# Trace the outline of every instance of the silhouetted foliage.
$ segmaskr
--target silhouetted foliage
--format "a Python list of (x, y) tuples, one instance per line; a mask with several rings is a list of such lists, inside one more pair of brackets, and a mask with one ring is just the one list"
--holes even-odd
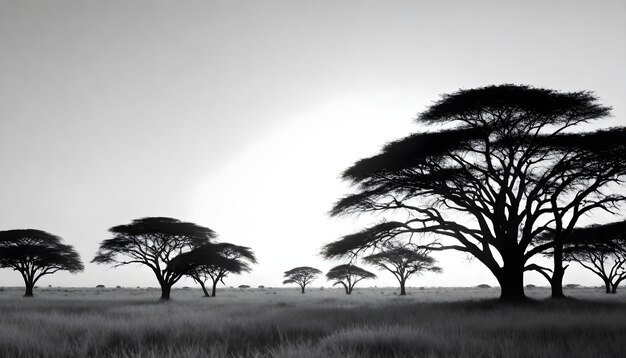
[(412, 275), (427, 271), (441, 273), (442, 269), (435, 265), (436, 260), (428, 255), (428, 249), (421, 249), (411, 244), (391, 244), (386, 248), (375, 254), (364, 257), (365, 262), (391, 272), (398, 281), (400, 285), (400, 295), (406, 295), (406, 290), (405, 285), (408, 278)]
[(294, 283), (299, 285), (301, 289), (301, 293), (304, 294), (306, 286), (317, 278), (318, 275), (322, 273), (321, 271), (315, 268), (311, 267), (304, 266), (302, 267), (297, 267), (290, 270), (284, 272), (284, 278), (286, 278), (283, 282), (283, 284), (289, 284)]
[(224, 280), (230, 273), (238, 274), (251, 271), (249, 263), (253, 264), (257, 263), (255, 255), (250, 248), (227, 243), (218, 243), (214, 244), (206, 244), (191, 251), (180, 255), (174, 258), (170, 264), (174, 271), (181, 272), (193, 278), (201, 287), (205, 295), (209, 296), (206, 286), (206, 283), (210, 278), (212, 286), (212, 291), (210, 296), (215, 297), (217, 284), (220, 282), (225, 285)]
[[(418, 116), (415, 122), (429, 129), (442, 125), (448, 127), (414, 134), (386, 145), (380, 154), (358, 161), (343, 173), (343, 179), (355, 184), (356, 192), (339, 200), (331, 211), (331, 216), (382, 212), (409, 219), (388, 220), (327, 245), (322, 252), (327, 257), (342, 257), (378, 247), (407, 234), (431, 235), (425, 247), (435, 250), (458, 250), (475, 257), (492, 272), (500, 284), (502, 300), (519, 300), (525, 298), (523, 283), (524, 270), (546, 270), (538, 265), (528, 263), (530, 259), (549, 250), (555, 251), (552, 275), (553, 297), (562, 296), (562, 247), (581, 216), (596, 209), (612, 211), (625, 197), (614, 192), (603, 191), (610, 185), (618, 183), (626, 170), (626, 128), (615, 128), (587, 133), (572, 133), (576, 126), (606, 117), (610, 114), (610, 108), (597, 104), (597, 98), (590, 92), (561, 92), (516, 85), (500, 85), (460, 91), (446, 96)], [(554, 232), (552, 242), (539, 242), (536, 237), (546, 232)]]
[(207, 244), (216, 236), (213, 230), (192, 223), (184, 222), (172, 218), (162, 217), (148, 217), (134, 220), (130, 224), (116, 226), (108, 229), (115, 237), (103, 241), (92, 262), (99, 263), (115, 263), (114, 267), (130, 264), (138, 264), (147, 266), (153, 271), (160, 285), (162, 291), (161, 300), (169, 300), (172, 286), (183, 276), (183, 272), (174, 272), (168, 265), (173, 257), (181, 254), (187, 250)]
[(31, 229), (24, 229), (20, 230), (14, 230), (0, 231), (0, 268), (11, 268), (21, 274), (25, 284), (25, 297), (32, 297), (35, 284), (42, 276), (52, 274), (59, 271), (68, 271), (74, 273), (82, 271), (84, 267), (77, 252), (69, 245), (62, 244), (62, 238), (43, 231)]
[(335, 281), (333, 286), (338, 285), (343, 285), (346, 294), (351, 294), (355, 285), (362, 280), (376, 278), (376, 275), (357, 266), (350, 264), (343, 264), (332, 268), (326, 275), (327, 280), (331, 281)]
[(626, 279), (626, 221), (622, 221), (601, 225), (593, 225), (581, 228), (574, 229), (570, 235), (569, 243), (564, 250), (564, 259), (568, 261), (573, 261), (578, 263), (600, 277), (604, 282), (606, 293), (616, 293), (618, 287), (621, 282)]

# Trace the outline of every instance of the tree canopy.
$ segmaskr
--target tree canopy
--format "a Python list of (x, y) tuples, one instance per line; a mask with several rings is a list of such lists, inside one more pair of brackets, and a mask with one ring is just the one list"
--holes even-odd
[(0, 231), (0, 268), (11, 268), (21, 274), (25, 283), (25, 297), (32, 297), (34, 285), (42, 276), (52, 274), (59, 271), (67, 271), (73, 273), (81, 272), (85, 268), (77, 252), (69, 245), (63, 244), (61, 238), (41, 230), (29, 229)]
[(190, 251), (179, 255), (170, 262), (171, 269), (176, 272), (181, 272), (193, 278), (201, 287), (206, 297), (209, 295), (205, 285), (210, 278), (212, 284), (212, 291), (211, 296), (216, 296), (216, 287), (219, 282), (224, 283), (224, 279), (231, 273), (238, 274), (251, 271), (250, 264), (256, 264), (257, 260), (253, 252), (250, 248), (229, 243), (218, 243), (214, 244), (206, 244)]
[(400, 295), (406, 295), (406, 291), (405, 284), (409, 277), (415, 274), (419, 274), (425, 271), (435, 272), (437, 273), (442, 272), (441, 268), (435, 265), (436, 261), (434, 258), (428, 255), (428, 249), (420, 249), (411, 244), (396, 244), (394, 243), (374, 254), (364, 257), (365, 262), (391, 272), (398, 281), (400, 285)]
[(171, 287), (183, 276), (183, 272), (174, 272), (168, 265), (172, 258), (194, 248), (210, 243), (216, 236), (215, 232), (211, 229), (187, 222), (183, 222), (177, 219), (164, 217), (149, 217), (134, 220), (129, 224), (116, 226), (109, 229), (109, 232), (113, 234), (113, 238), (107, 239), (101, 242), (100, 247), (92, 262), (108, 264), (112, 263), (115, 267), (130, 264), (138, 264), (147, 266), (153, 271), (161, 287), (162, 293), (161, 299), (167, 301), (170, 297)]
[(333, 285), (343, 285), (346, 294), (351, 294), (355, 285), (359, 282), (365, 279), (372, 279), (377, 277), (375, 274), (352, 264), (344, 264), (333, 267), (326, 275), (327, 280), (331, 281), (335, 281)]
[(626, 279), (626, 221), (621, 221), (600, 225), (596, 224), (580, 228), (576, 228), (572, 232), (568, 243), (564, 250), (564, 260), (576, 262), (601, 278), (605, 285), (606, 293), (616, 293), (619, 284)]
[[(609, 186), (619, 184), (626, 171), (626, 128), (612, 128), (588, 132), (575, 131), (578, 126), (609, 116), (611, 107), (601, 106), (592, 92), (560, 92), (526, 86), (506, 84), (459, 91), (447, 95), (419, 115), (415, 121), (426, 130), (385, 145), (379, 154), (358, 161), (342, 173), (343, 179), (353, 184), (355, 191), (336, 202), (330, 213), (334, 216), (367, 213), (386, 213), (387, 220), (353, 234), (347, 235), (325, 247), (326, 257), (341, 257), (377, 247), (406, 235), (429, 242), (423, 246), (435, 250), (458, 250), (473, 256), (487, 267), (500, 282), (502, 300), (519, 300), (525, 298), (523, 287), (523, 271), (545, 269), (531, 262), (535, 255), (554, 249), (553, 295), (558, 296), (562, 279), (562, 248), (581, 216), (600, 209), (614, 212), (618, 204), (625, 199), (622, 195), (604, 190)], [(537, 237), (546, 232), (554, 233), (553, 240), (548, 243), (538, 241)]]
[(299, 285), (301, 289), (301, 293), (304, 294), (306, 286), (317, 278), (318, 275), (322, 273), (321, 271), (315, 268), (306, 266), (297, 267), (284, 272), (284, 278), (286, 278), (283, 282), (283, 284), (289, 284), (294, 283)]

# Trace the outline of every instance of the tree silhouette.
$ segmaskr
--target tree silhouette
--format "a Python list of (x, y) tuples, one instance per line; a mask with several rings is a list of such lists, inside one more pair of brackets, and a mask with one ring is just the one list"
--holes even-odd
[(350, 264), (343, 264), (332, 268), (326, 275), (327, 280), (332, 281), (336, 281), (332, 286), (339, 285), (343, 285), (346, 294), (351, 294), (355, 285), (360, 281), (364, 279), (369, 279), (376, 278), (376, 275), (357, 266)]
[(626, 221), (622, 221), (601, 225), (593, 225), (573, 230), (570, 237), (570, 243), (564, 248), (564, 259), (568, 261), (573, 261), (578, 263), (600, 277), (604, 281), (606, 293), (616, 293), (618, 287), (621, 282), (626, 279)]
[(68, 271), (74, 273), (82, 271), (84, 267), (77, 252), (69, 245), (63, 244), (61, 238), (43, 231), (31, 229), (15, 230), (0, 231), (0, 268), (11, 268), (22, 275), (25, 285), (25, 297), (32, 297), (34, 285), (42, 276), (52, 274), (59, 271)]
[(284, 272), (284, 277), (286, 278), (283, 282), (283, 284), (288, 284), (295, 283), (299, 285), (301, 289), (301, 293), (304, 294), (305, 292), (305, 287), (310, 283), (316, 279), (318, 275), (322, 273), (321, 271), (315, 268), (311, 267), (304, 266), (302, 267), (297, 267), (290, 270)]
[(231, 273), (238, 274), (251, 271), (249, 263), (253, 264), (257, 263), (255, 255), (250, 248), (227, 243), (218, 243), (214, 244), (207, 244), (188, 252), (175, 257), (170, 264), (174, 271), (182, 272), (195, 280), (201, 287), (206, 297), (210, 297), (206, 287), (206, 283), (210, 278), (212, 285), (212, 291), (210, 296), (215, 297), (217, 284), (221, 281), (224, 285), (224, 279)]
[(418, 274), (425, 271), (436, 272), (442, 272), (441, 268), (435, 265), (436, 260), (428, 255), (428, 250), (416, 248), (415, 245), (407, 244), (400, 245), (391, 243), (388, 247), (377, 253), (364, 257), (365, 262), (391, 272), (398, 281), (400, 285), (400, 295), (406, 295), (405, 285), (407, 280), (411, 275)]
[[(609, 116), (610, 108), (599, 105), (591, 92), (562, 92), (515, 85), (500, 85), (460, 91), (446, 96), (418, 116), (416, 122), (428, 130), (442, 125), (446, 127), (414, 134), (386, 145), (380, 154), (358, 161), (343, 173), (343, 179), (355, 184), (356, 192), (339, 200), (330, 212), (332, 216), (365, 213), (387, 213), (392, 216), (386, 221), (344, 237), (326, 246), (324, 252), (327, 257), (340, 257), (382, 245), (408, 233), (417, 238), (430, 235), (428, 247), (433, 250), (457, 250), (469, 254), (484, 264), (498, 280), (501, 288), (501, 300), (515, 301), (525, 299), (523, 277), (525, 271), (547, 269), (528, 261), (549, 249), (555, 251), (552, 275), (553, 297), (562, 297), (562, 249), (580, 217), (597, 209), (613, 211), (624, 196), (604, 190), (624, 176), (626, 161), (626, 128), (615, 128), (587, 133), (573, 132), (576, 126)], [(554, 232), (553, 241), (540, 243), (536, 238), (544, 232)]]
[[(114, 267), (130, 264), (138, 264), (148, 266), (155, 275), (161, 288), (161, 300), (169, 300), (172, 286), (182, 277), (183, 273), (173, 271), (167, 266), (172, 258), (194, 247), (198, 247), (208, 243), (217, 236), (213, 230), (192, 223), (184, 222), (172, 218), (162, 217), (148, 217), (134, 220), (129, 224), (116, 226), (108, 229), (115, 237), (101, 242), (100, 247), (92, 262), (109, 264), (114, 263)], [(122, 255), (122, 259), (117, 258)]]

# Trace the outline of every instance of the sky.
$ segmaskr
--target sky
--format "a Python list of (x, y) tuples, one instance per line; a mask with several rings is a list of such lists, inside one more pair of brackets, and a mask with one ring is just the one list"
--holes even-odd
[[(328, 217), (327, 213), (337, 199), (349, 192), (349, 185), (339, 179), (341, 172), (357, 160), (375, 154), (385, 143), (419, 130), (412, 120), (444, 93), (491, 84), (516, 83), (567, 91), (592, 90), (604, 104), (614, 107), (613, 116), (599, 124), (604, 127), (626, 125), (626, 0), (511, 1), (293, 0), (166, 1), (126, 0), (0, 0), (0, 230), (32, 228), (54, 233), (76, 248), (86, 265), (83, 274), (58, 273), (41, 279), (39, 286), (158, 286), (153, 274), (143, 266), (108, 267), (89, 263), (110, 227), (148, 216), (167, 216), (209, 227), (218, 233), (219, 240), (251, 247), (260, 261), (251, 274), (229, 277), (226, 285), (281, 286), (282, 272), (302, 264), (326, 271), (340, 262), (322, 260), (318, 252), (323, 245), (364, 227), (363, 219)], [(461, 254), (448, 252), (435, 255), (445, 272), (410, 279), (410, 286), (473, 286), (480, 283), (497, 284), (487, 269)], [(594, 275), (574, 266), (566, 274), (565, 283), (600, 284)], [(19, 273), (1, 269), (0, 286), (21, 286)], [(396, 286), (391, 274), (381, 272), (371, 286)], [(528, 274), (526, 283), (548, 285), (539, 275)], [(177, 286), (194, 285), (191, 280), (182, 280)], [(330, 286), (320, 278), (314, 286)], [(591, 217), (593, 223), (607, 218)]]

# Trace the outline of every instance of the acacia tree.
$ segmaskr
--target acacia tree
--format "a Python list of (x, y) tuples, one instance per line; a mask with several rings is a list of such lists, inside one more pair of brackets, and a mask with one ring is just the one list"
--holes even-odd
[(626, 279), (626, 221), (622, 221), (601, 225), (593, 225), (581, 228), (574, 229), (571, 234), (570, 244), (564, 248), (564, 259), (568, 261), (573, 261), (578, 263), (600, 277), (604, 281), (606, 293), (616, 293), (619, 284)]
[(400, 285), (400, 295), (406, 295), (405, 284), (409, 277), (415, 274), (419, 274), (425, 271), (440, 273), (442, 269), (435, 265), (436, 261), (434, 258), (428, 255), (428, 249), (420, 249), (410, 244), (399, 245), (395, 244), (391, 244), (380, 252), (364, 257), (365, 262), (391, 272), (398, 281)]
[[(548, 224), (540, 227), (541, 233), (535, 236), (530, 249), (525, 256), (529, 258), (539, 253), (549, 252), (553, 260), (553, 269), (544, 268), (534, 264), (528, 265), (527, 269), (537, 271), (546, 277), (552, 286), (552, 298), (563, 298), (563, 278), (566, 267), (565, 263), (566, 248), (578, 240), (574, 234), (580, 218), (594, 211), (603, 210), (612, 214), (619, 214), (618, 208), (626, 199), (624, 195), (618, 193), (618, 186), (622, 184), (626, 169), (626, 130), (622, 128), (613, 128), (607, 130), (588, 133), (574, 133), (555, 135), (547, 144), (551, 155), (559, 158), (549, 174), (544, 175), (545, 194), (541, 199), (542, 204), (548, 203), (539, 210), (535, 220), (548, 216)], [(545, 237), (551, 238), (546, 242)]]
[(288, 284), (295, 283), (299, 285), (301, 289), (301, 293), (304, 294), (305, 292), (305, 287), (310, 283), (316, 279), (318, 275), (322, 273), (321, 271), (315, 268), (311, 267), (304, 266), (302, 267), (297, 267), (290, 270), (284, 272), (284, 277), (286, 278), (283, 282), (283, 284)]
[[(227, 243), (217, 243), (204, 245), (189, 252), (181, 254), (172, 260), (171, 265), (175, 271), (181, 271), (196, 281), (201, 287), (206, 297), (215, 297), (217, 284), (220, 282), (225, 285), (224, 280), (231, 273), (238, 274), (251, 271), (250, 264), (257, 264), (256, 258), (253, 252), (250, 248)], [(212, 291), (210, 295), (206, 288), (206, 282), (211, 280), (212, 287)]]
[[(354, 184), (356, 191), (339, 200), (330, 212), (333, 216), (366, 213), (385, 213), (390, 215), (385, 221), (342, 238), (324, 248), (326, 257), (341, 257), (377, 247), (408, 234), (418, 238), (428, 236), (430, 242), (423, 246), (435, 250), (457, 250), (473, 256), (490, 270), (499, 282), (501, 289), (500, 299), (515, 301), (525, 299), (523, 277), (525, 271), (538, 270), (546, 273), (547, 269), (532, 262), (534, 257), (549, 250), (555, 251), (552, 275), (553, 297), (562, 297), (562, 249), (580, 217), (597, 209), (612, 211), (625, 198), (617, 193), (607, 194), (606, 188), (619, 182), (625, 173), (626, 157), (626, 128), (615, 128), (587, 133), (575, 133), (576, 126), (609, 116), (610, 108), (597, 104), (597, 98), (590, 92), (562, 92), (515, 85), (500, 85), (460, 91), (446, 96), (418, 116), (416, 122), (428, 129), (386, 145), (380, 154), (358, 161), (343, 173), (343, 179)], [(537, 237), (546, 232), (554, 232), (552, 242), (538, 242)], [(433, 125), (448, 125), (431, 131)]]
[(14, 230), (0, 231), (0, 268), (11, 268), (21, 274), (25, 284), (25, 292), (24, 297), (32, 297), (35, 284), (42, 276), (52, 274), (59, 271), (67, 271), (74, 273), (82, 271), (84, 267), (77, 252), (69, 245), (62, 244), (62, 238), (40, 230), (26, 229)]
[(343, 285), (346, 294), (351, 294), (355, 285), (362, 280), (376, 278), (376, 275), (357, 266), (350, 264), (343, 264), (332, 268), (326, 275), (327, 280), (332, 281), (336, 281), (332, 286), (339, 285)]
[(109, 264), (113, 263), (115, 267), (130, 264), (137, 264), (144, 265), (150, 268), (156, 277), (161, 289), (161, 300), (169, 300), (172, 286), (183, 276), (183, 272), (175, 272), (168, 265), (173, 257), (191, 249), (209, 243), (217, 235), (211, 229), (187, 222), (183, 222), (173, 218), (161, 217), (149, 217), (133, 220), (130, 224), (111, 227), (108, 231), (113, 234), (113, 238), (102, 241), (99, 249), (92, 262)]

